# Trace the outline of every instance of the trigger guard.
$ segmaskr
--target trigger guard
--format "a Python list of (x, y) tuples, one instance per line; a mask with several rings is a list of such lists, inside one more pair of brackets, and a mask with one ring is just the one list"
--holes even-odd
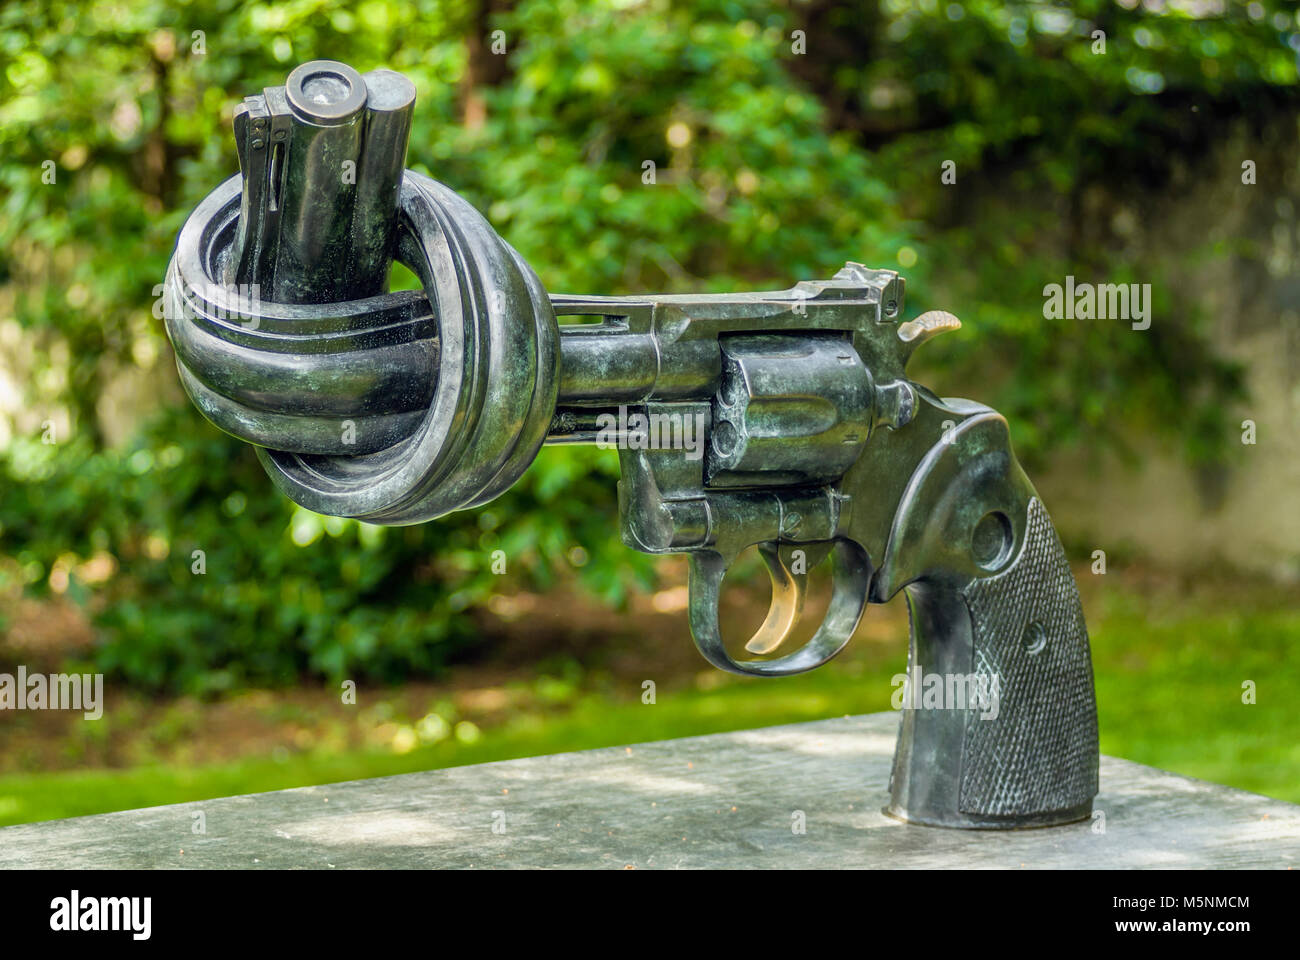
[(721, 586), (728, 564), (722, 555), (714, 551), (697, 551), (690, 555), (689, 589), (690, 593), (689, 614), (692, 632), (698, 649), (704, 658), (717, 668), (741, 675), (771, 677), (792, 675), (812, 669), (828, 661), (841, 651), (852, 636), (866, 606), (872, 571), (872, 566), (864, 550), (851, 540), (837, 540), (832, 550), (833, 588), (829, 609), (816, 633), (808, 643), (790, 654), (770, 660), (735, 660), (725, 649), (719, 628), (718, 607)]

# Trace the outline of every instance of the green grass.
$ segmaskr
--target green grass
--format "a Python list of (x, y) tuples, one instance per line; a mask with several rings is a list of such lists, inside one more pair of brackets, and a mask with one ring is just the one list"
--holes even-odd
[(873, 674), (862, 671), (822, 671), (826, 676), (809, 675), (784, 681), (729, 681), (713, 692), (688, 689), (660, 695), (657, 703), (617, 702), (598, 695), (580, 696), (562, 716), (543, 719), (531, 713), (486, 732), (474, 743), (450, 741), (400, 754), (378, 750), (290, 754), (279, 760), (263, 758), (189, 769), (163, 765), (114, 770), (0, 776), (0, 825), (378, 776), (542, 754), (764, 726), (888, 708), (890, 671)]
[[(558, 717), (525, 713), (468, 744), (451, 739), (403, 754), (375, 751), (288, 754), (282, 759), (255, 759), (190, 769), (173, 765), (0, 777), (0, 825), (49, 819), (596, 747), (686, 736), (890, 709), (891, 677), (903, 667), (902, 643), (898, 650), (839, 661), (811, 673), (782, 680), (750, 680), (721, 676), (715, 689), (662, 690), (653, 706), (591, 693), (579, 694)], [(1300, 647), (1300, 611), (1273, 608), (1241, 609), (1187, 606), (1156, 616), (1144, 612), (1135, 594), (1119, 593), (1100, 598), (1101, 609), (1091, 611), (1102, 752), (1300, 803), (1300, 662), (1291, 654)], [(1242, 703), (1243, 681), (1256, 683), (1256, 704)]]
[[(1300, 647), (1300, 610), (1235, 610), (1228, 608), (1216, 614), (1151, 620), (1132, 610), (1111, 612), (1093, 643), (1103, 752), (1197, 777), (1300, 803), (1300, 662), (1294, 654)], [(1254, 682), (1255, 704), (1243, 703), (1245, 681)]]

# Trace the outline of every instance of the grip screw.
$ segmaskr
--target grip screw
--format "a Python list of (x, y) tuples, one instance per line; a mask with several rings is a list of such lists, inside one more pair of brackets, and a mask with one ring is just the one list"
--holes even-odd
[(1026, 652), (1031, 655), (1037, 654), (1045, 648), (1047, 641), (1046, 629), (1040, 620), (1033, 620), (1028, 623), (1022, 636), (1022, 644)]

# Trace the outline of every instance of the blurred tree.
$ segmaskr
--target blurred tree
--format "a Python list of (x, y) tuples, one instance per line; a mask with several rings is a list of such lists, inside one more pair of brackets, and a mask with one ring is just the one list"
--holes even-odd
[[(968, 329), (922, 356), (922, 363), (961, 366), (970, 380), (986, 381), (991, 358), (1000, 358), (997, 396), (984, 396), (1017, 423), (1016, 446), (1032, 462), (1055, 446), (1075, 443), (1122, 444), (1127, 428), (1179, 440), (1193, 465), (1219, 463), (1236, 421), (1231, 403), (1244, 397), (1242, 370), (1213, 351), (1203, 307), (1180, 290), (1177, 270), (1129, 243), (1126, 231), (1153, 195), (1170, 188), (1179, 169), (1197, 168), (1236, 124), (1255, 134), (1285, 118), (1294, 133), (1297, 51), (1300, 41), (1295, 4), (1081, 0), (1072, 3), (912, 2), (888, 0), (861, 16), (843, 4), (813, 0), (793, 6), (811, 54), (793, 59), (792, 68), (829, 105), (835, 122), (873, 150), (911, 218), (930, 224), (928, 257), (913, 274), (927, 279), (921, 295), (959, 304)], [(1043, 287), (1070, 274), (1092, 282), (1151, 282), (1160, 317), (1179, 317), (1135, 336), (1124, 324), (1042, 319)], [(952, 189), (939, 178), (945, 162), (960, 173), (962, 189)]]
[[(466, 193), (556, 290), (737, 289), (830, 275), (846, 258), (903, 267), (913, 282), (913, 313), (940, 293), (961, 303), (979, 331), (958, 345), (935, 344), (931, 363), (1002, 369), (997, 390), (981, 395), (1016, 418), (1017, 448), (1029, 455), (1091, 434), (1112, 438), (1125, 413), (1146, 411), (1156, 427), (1206, 461), (1241, 377), (1211, 352), (1191, 306), (1186, 324), (1123, 337), (1120, 329), (1042, 320), (1042, 284), (1074, 270), (1117, 281), (1139, 276), (1093, 223), (1088, 190), (1159, 184), (1171, 157), (1197, 152), (1230, 116), (1266, 124), (1295, 96), (1297, 27), (1292, 5), (1045, 3), (836, 3), (716, 0), (598, 3), (575, 0), (296, 0), (286, 3), (19, 0), (0, 9), (0, 328), (21, 331), (10, 360), (29, 374), (0, 463), (0, 572), (34, 593), (60, 589), (85, 601), (100, 631), (95, 661), (140, 686), (205, 691), (303, 676), (392, 678), (434, 670), (476, 637), (470, 611), (498, 591), (570, 570), (613, 603), (651, 576), (647, 561), (618, 544), (611, 454), (548, 450), (520, 487), (479, 513), (394, 531), (312, 516), (275, 495), (247, 448), (210, 428), (177, 396), (155, 299), (174, 237), (190, 208), (237, 167), (229, 125), (233, 105), (309, 58), (339, 58), (363, 71), (383, 64), (411, 76), (419, 93), (409, 164)], [(172, 399), (130, 445), (109, 446), (100, 409), (105, 387), (126, 370), (149, 370)], [(995, 193), (1006, 185), (1043, 198), (1040, 219), (1010, 221)], [(37, 426), (56, 410), (66, 411), (72, 434), (43, 445)], [(946, 192), (937, 174), (947, 159), (978, 189)], [(489, 572), (495, 549), (510, 557), (506, 580)], [(194, 574), (194, 551), (203, 550), (206, 574)], [(1105, 31), (1106, 53), (1095, 54), (1095, 30)]]

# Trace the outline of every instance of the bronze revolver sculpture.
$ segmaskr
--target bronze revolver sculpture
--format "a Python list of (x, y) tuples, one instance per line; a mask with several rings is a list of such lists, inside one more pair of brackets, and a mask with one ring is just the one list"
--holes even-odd
[[(295, 68), (284, 85), (245, 100), (234, 118), (241, 170), (198, 205), (179, 235), (166, 283), (166, 322), (186, 392), (214, 425), (252, 443), (277, 488), (312, 511), (386, 524), (411, 524), (488, 503), (522, 476), (543, 443), (602, 442), (620, 450), (619, 508), (623, 540), (638, 551), (689, 555), (690, 626), (703, 657), (726, 671), (772, 678), (808, 670), (829, 660), (847, 644), (866, 606), (906, 591), (911, 619), (909, 671), (991, 679), (996, 711), (982, 701), (939, 710), (915, 699), (903, 709), (887, 813), (913, 822), (951, 827), (1008, 828), (1066, 823), (1088, 817), (1097, 788), (1098, 742), (1089, 642), (1074, 579), (1048, 515), (1013, 454), (1005, 418), (975, 401), (941, 398), (905, 376), (916, 347), (959, 321), (938, 311), (902, 322), (904, 281), (897, 273), (848, 263), (831, 278), (764, 293), (616, 297), (548, 295), (534, 272), (473, 207), (446, 186), (403, 168), (415, 90), (404, 77), (382, 69), (363, 76), (341, 63), (317, 61)], [(740, 660), (727, 651), (718, 629), (718, 597), (724, 574), (740, 552), (756, 544), (772, 575), (772, 608)], [(828, 557), (834, 574), (830, 607), (814, 638), (793, 653), (771, 656), (800, 616), (807, 571)], [(385, 293), (394, 258), (419, 275), (423, 291)], [(556, 317), (600, 318), (561, 326)]]

